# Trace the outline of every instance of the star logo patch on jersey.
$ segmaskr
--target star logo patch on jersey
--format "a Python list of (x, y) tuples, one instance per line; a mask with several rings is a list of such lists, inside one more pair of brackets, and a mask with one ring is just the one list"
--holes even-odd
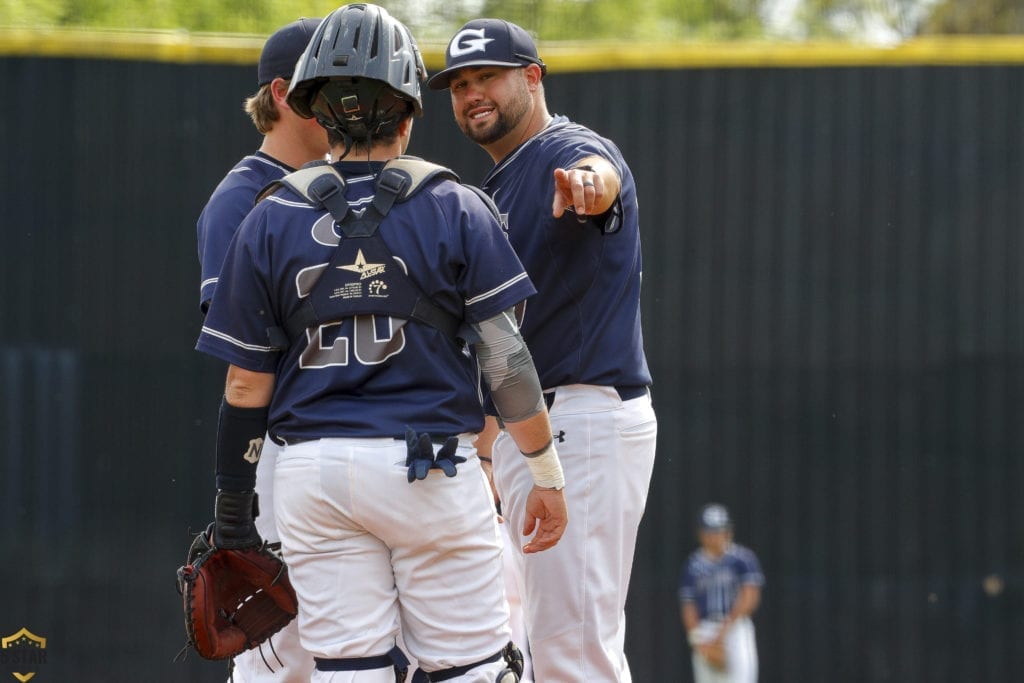
[(356, 254), (355, 264), (339, 266), (337, 268), (360, 274), (360, 280), (378, 275), (382, 275), (386, 269), (386, 264), (380, 263), (367, 263), (364, 254), (360, 248)]

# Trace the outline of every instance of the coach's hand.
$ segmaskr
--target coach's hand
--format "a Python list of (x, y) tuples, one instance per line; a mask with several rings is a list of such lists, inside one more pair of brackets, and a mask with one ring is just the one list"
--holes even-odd
[(583, 169), (555, 169), (554, 174), (554, 194), (552, 208), (552, 215), (556, 218), (561, 217), (567, 209), (574, 211), (579, 217), (600, 213), (608, 203), (605, 194), (605, 185), (601, 176), (589, 168)]
[(534, 485), (527, 499), (526, 506), (526, 516), (523, 531), (523, 535), (528, 537), (536, 531), (535, 535), (523, 548), (524, 553), (535, 553), (551, 548), (560, 540), (566, 528), (568, 516), (564, 490), (543, 488)]
[(577, 219), (582, 221), (584, 216), (595, 216), (603, 214), (611, 208), (618, 196), (621, 189), (621, 180), (615, 167), (607, 160), (599, 156), (591, 155), (581, 160), (575, 167), (568, 169), (559, 168), (554, 170), (554, 194), (552, 206), (552, 215), (559, 219), (568, 209), (576, 213)]

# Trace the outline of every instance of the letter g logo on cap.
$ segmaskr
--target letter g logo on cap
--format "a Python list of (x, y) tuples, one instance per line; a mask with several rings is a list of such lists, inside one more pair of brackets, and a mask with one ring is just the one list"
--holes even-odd
[(449, 53), (452, 58), (460, 57), (475, 52), (486, 52), (486, 45), (495, 39), (484, 37), (484, 29), (466, 29), (457, 34), (450, 43)]

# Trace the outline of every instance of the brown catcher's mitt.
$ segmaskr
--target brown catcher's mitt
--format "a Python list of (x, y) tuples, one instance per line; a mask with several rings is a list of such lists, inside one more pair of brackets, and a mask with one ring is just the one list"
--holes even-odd
[(212, 527), (196, 536), (189, 549), (186, 565), (177, 570), (178, 591), (183, 595), (186, 634), (189, 644), (204, 658), (214, 660), (231, 658), (262, 643), (289, 623), (297, 615), (297, 599), (288, 577), (286, 564), (264, 544), (243, 549), (220, 549), (210, 545)]
[(710, 642), (702, 645), (702, 653), (710, 666), (719, 671), (725, 671), (727, 667), (726, 655), (724, 645), (720, 642)]

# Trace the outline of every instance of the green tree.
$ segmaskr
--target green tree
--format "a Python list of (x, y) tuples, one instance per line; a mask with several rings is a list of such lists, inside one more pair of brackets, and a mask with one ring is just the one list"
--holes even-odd
[(854, 39), (872, 39), (892, 42), (911, 37), (919, 33), (937, 0), (804, 0), (798, 16), (806, 24), (808, 36)]
[(525, 27), (547, 41), (580, 40), (666, 41), (692, 39), (730, 39), (759, 36), (765, 30), (759, 13), (764, 0), (652, 0), (637, 2), (624, 2), (620, 0), (520, 0), (516, 2), (505, 0), (485, 0), (480, 14), (506, 18)]
[[(444, 43), (463, 22), (476, 16), (500, 16), (517, 22), (545, 41), (576, 41), (599, 40), (622, 42), (755, 39), (772, 37), (899, 41), (921, 33), (943, 34), (974, 33), (1024, 34), (1024, 0), (799, 0), (786, 27), (770, 25), (766, 18), (781, 0), (377, 0), (411, 28), (422, 43)], [(265, 35), (299, 16), (324, 16), (343, 3), (338, 0), (91, 0), (0, 0), (0, 26), (51, 26), (130, 29), (160, 29)]]
[[(763, 0), (377, 0), (380, 4), (409, 25), (422, 41), (444, 42), (460, 24), (475, 16), (502, 16), (522, 25), (546, 40), (676, 40), (692, 38), (739, 38), (759, 35), (764, 30), (758, 11)], [(211, 0), (0, 0), (0, 25), (15, 26), (31, 25), (106, 28), (165, 29), (210, 32), (266, 34), (298, 16), (324, 16), (342, 3), (332, 0)]]
[(34, 24), (53, 25), (59, 25), (62, 17), (69, 12), (69, 7), (75, 0), (0, 0), (0, 26), (18, 26)]
[(922, 32), (932, 34), (1024, 34), (1024, 7), (1020, 0), (943, 0), (935, 8), (922, 27)]

